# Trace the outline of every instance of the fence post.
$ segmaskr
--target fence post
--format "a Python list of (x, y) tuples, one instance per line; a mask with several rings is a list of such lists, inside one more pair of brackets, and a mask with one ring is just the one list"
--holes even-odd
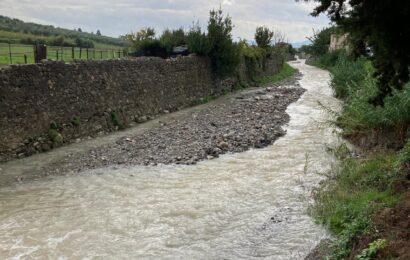
[(73, 48), (72, 46), (72, 60), (76, 59), (75, 58), (74, 46)]
[(93, 50), (93, 59), (97, 58), (96, 57), (96, 54), (95, 56), (96, 52), (94, 48)]
[(44, 45), (40, 45), (38, 44), (34, 46), (35, 62), (35, 63), (39, 63), (41, 60), (46, 59), (47, 59), (47, 47)]
[(56, 51), (56, 59), (58, 62), (59, 58), (59, 53), (57, 49)]
[(82, 48), (80, 46), (79, 59), (83, 58), (82, 57)]
[(89, 57), (89, 50), (87, 47), (86, 52), (86, 58), (88, 61)]
[(100, 51), (101, 61), (103, 58), (103, 51), (102, 50)]
[(9, 44), (8, 48), (9, 46), (9, 52), (10, 64), (12, 64), (12, 59), (11, 44), (9, 40), (8, 46)]
[(37, 56), (37, 52), (36, 45), (33, 45), (34, 63), (37, 63), (37, 59), (38, 61)]
[(61, 47), (61, 60), (64, 61), (64, 50), (62, 46)]
[(26, 65), (27, 63), (27, 56), (28, 55), (24, 54), (24, 61)]

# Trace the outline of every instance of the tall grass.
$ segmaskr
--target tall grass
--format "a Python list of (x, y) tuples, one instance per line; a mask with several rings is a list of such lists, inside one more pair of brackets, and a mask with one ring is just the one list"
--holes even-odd
[(374, 70), (370, 62), (364, 58), (360, 58), (356, 60), (349, 59), (344, 52), (340, 52), (336, 63), (328, 69), (333, 73), (331, 85), (336, 96), (345, 100), (344, 108), (338, 120), (339, 125), (343, 128), (346, 134), (352, 134), (359, 132), (368, 131), (369, 129), (390, 128), (398, 127), (410, 124), (410, 84), (405, 85), (403, 89), (394, 91), (392, 95), (387, 97), (383, 107), (370, 104), (369, 100), (373, 98), (377, 93), (377, 79), (373, 77)]

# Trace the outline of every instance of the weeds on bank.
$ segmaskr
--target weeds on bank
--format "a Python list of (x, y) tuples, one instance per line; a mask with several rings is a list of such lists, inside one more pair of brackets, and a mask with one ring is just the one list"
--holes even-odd
[(354, 60), (348, 57), (344, 51), (340, 51), (327, 54), (319, 59), (317, 63), (320, 67), (325, 68), (331, 71), (332, 75), (331, 87), (332, 87), (336, 96), (345, 100), (345, 102), (342, 113), (338, 116), (337, 123), (343, 130), (346, 135), (359, 133), (363, 133), (369, 130), (381, 128), (390, 129), (401, 127), (410, 123), (410, 83), (404, 86), (403, 90), (395, 90), (392, 95), (386, 98), (384, 107), (378, 106), (376, 107), (369, 103), (369, 100), (376, 96), (377, 92), (377, 85), (376, 87), (377, 78), (374, 78), (374, 69), (369, 61), (365, 58), (361, 58)]
[(207, 96), (199, 98), (193, 101), (193, 105), (196, 105), (205, 104), (211, 101), (216, 99), (217, 97), (218, 96), (210, 95), (212, 96)]
[[(383, 154), (373, 155), (366, 158), (352, 158), (346, 146), (343, 145), (332, 149), (337, 158), (342, 159), (340, 165), (333, 168), (326, 181), (324, 181), (320, 187), (314, 190), (314, 194), (315, 204), (311, 206), (309, 210), (311, 215), (321, 224), (325, 225), (336, 238), (333, 243), (331, 259), (343, 259), (349, 255), (354, 238), (374, 231), (371, 219), (372, 214), (379, 209), (395, 205), (400, 200), (400, 195), (394, 189), (393, 184), (405, 178), (398, 170), (397, 165), (404, 160), (409, 162), (410, 148), (405, 152), (398, 154)], [(373, 254), (375, 249), (379, 247), (370, 245), (369, 250), (363, 253), (363, 257), (358, 259), (366, 259), (364, 256)]]

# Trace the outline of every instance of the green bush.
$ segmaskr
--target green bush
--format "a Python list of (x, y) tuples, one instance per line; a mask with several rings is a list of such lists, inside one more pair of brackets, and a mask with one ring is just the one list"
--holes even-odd
[(51, 128), (50, 128), (48, 133), (51, 140), (53, 144), (53, 146), (58, 146), (62, 144), (63, 142), (63, 136), (59, 133), (57, 129)]
[(172, 30), (167, 29), (164, 31), (159, 39), (161, 46), (165, 49), (168, 54), (172, 54), (173, 48), (179, 46), (187, 44), (187, 37), (183, 29), (181, 28), (177, 30)]
[(368, 59), (362, 57), (355, 60), (348, 57), (343, 50), (337, 53), (337, 60), (334, 65), (329, 68), (332, 73), (332, 80), (331, 85), (337, 97), (345, 99), (343, 110), (338, 119), (338, 123), (344, 130), (344, 134), (350, 134), (368, 131), (369, 129), (388, 128), (396, 127), (406, 125), (410, 123), (410, 84), (405, 85), (403, 90), (395, 90), (392, 95), (386, 98), (384, 106), (373, 106), (369, 101), (377, 95), (377, 80), (374, 76), (374, 69)]
[(373, 97), (377, 94), (377, 89), (376, 80), (369, 75), (368, 75), (357, 88), (354, 92), (350, 94), (350, 100), (345, 105), (342, 113), (338, 120), (339, 124), (343, 127), (345, 132), (349, 134), (350, 133), (365, 131), (372, 129), (384, 128), (387, 129), (407, 125), (410, 121), (410, 84), (407, 84), (403, 90), (399, 91), (394, 91), (393, 95), (386, 98), (384, 106), (374, 106), (368, 102)]
[[(362, 82), (369, 73), (368, 65), (369, 61), (363, 57), (353, 61), (349, 59), (344, 51), (338, 53), (334, 52), (325, 56), (333, 56), (327, 60), (327, 66), (331, 66), (332, 76), (332, 80), (331, 85), (335, 92), (336, 97), (345, 99), (346, 98), (359, 87)], [(337, 54), (336, 58), (335, 58), (334, 54)], [(336, 63), (334, 60), (336, 59)]]
[(144, 56), (149, 56), (160, 57), (164, 58), (168, 57), (168, 53), (165, 47), (161, 44), (160, 40), (156, 39), (147, 39), (140, 41), (138, 45), (138, 52)]

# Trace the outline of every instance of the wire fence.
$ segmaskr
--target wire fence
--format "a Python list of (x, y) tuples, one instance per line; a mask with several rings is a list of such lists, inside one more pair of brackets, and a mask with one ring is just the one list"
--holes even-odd
[[(126, 57), (127, 53), (122, 49), (85, 48), (72, 47), (46, 46), (42, 59), (61, 61), (86, 60), (95, 60), (114, 59)], [(32, 64), (39, 60), (36, 57), (36, 45), (11, 44), (9, 43), (0, 43), (0, 65), (17, 64)]]

